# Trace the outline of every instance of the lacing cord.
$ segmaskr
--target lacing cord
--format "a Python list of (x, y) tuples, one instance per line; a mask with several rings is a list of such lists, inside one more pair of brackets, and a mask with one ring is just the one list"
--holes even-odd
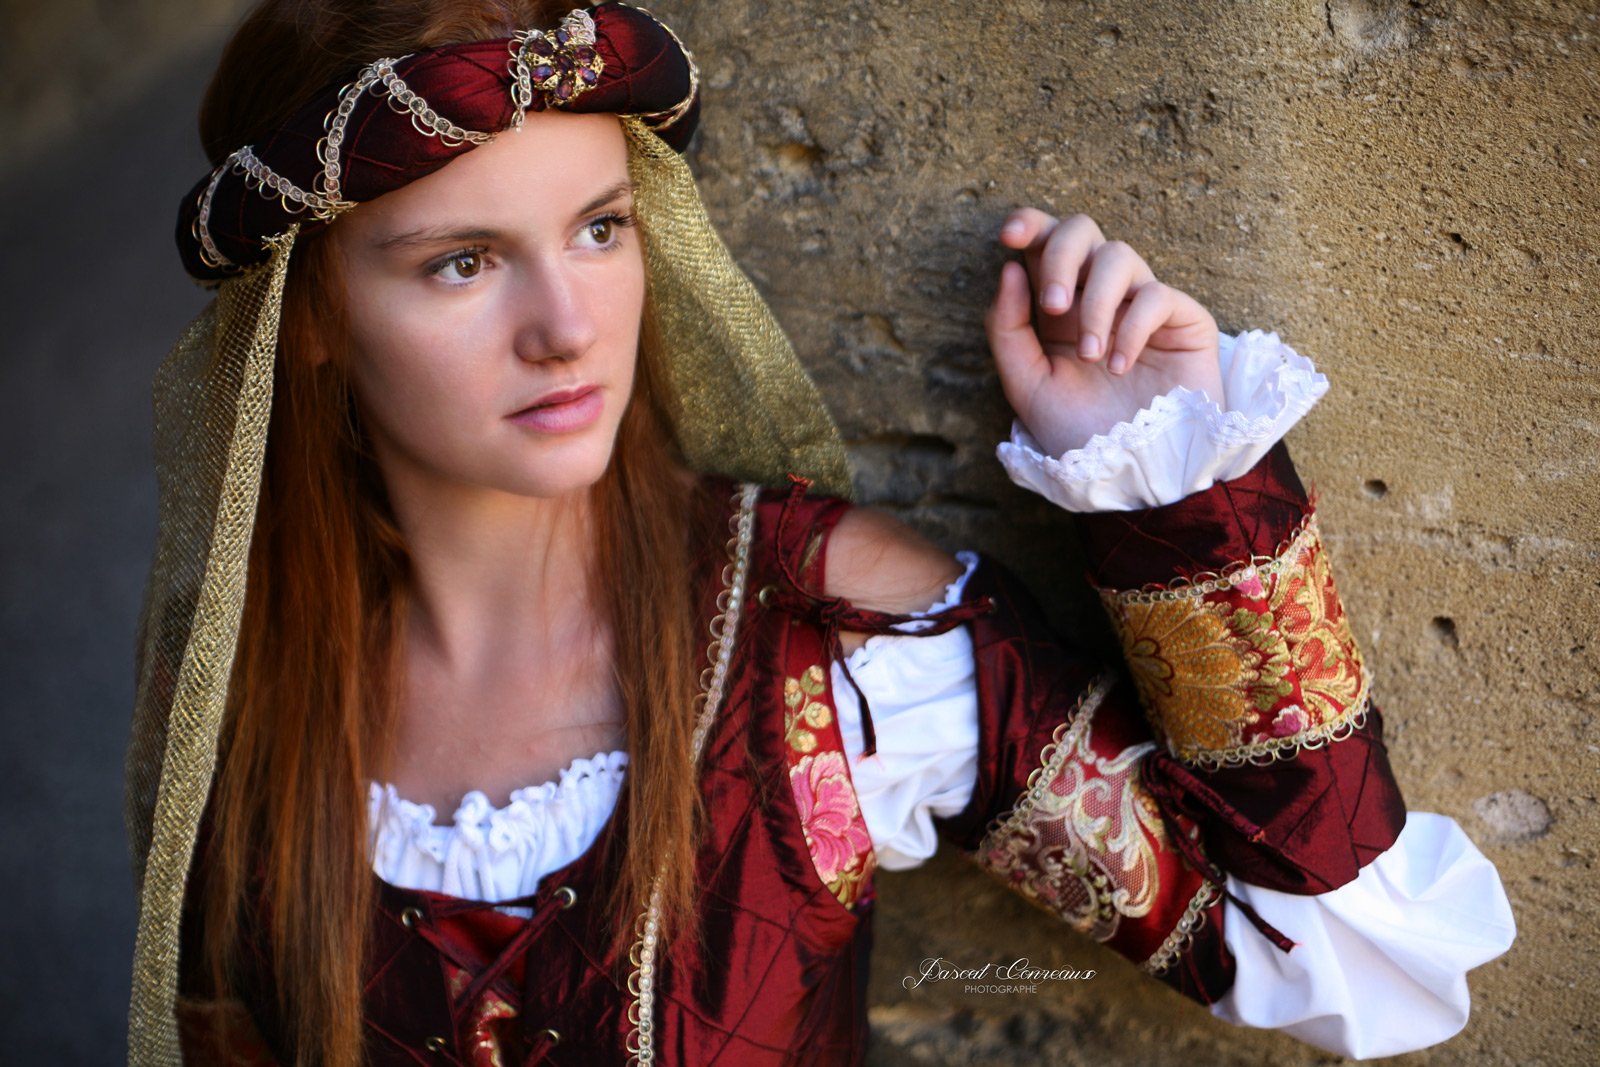
[(1206, 855), (1197, 842), (1184, 833), (1178, 815), (1187, 815), (1186, 802), (1197, 804), (1247, 840), (1282, 858), (1282, 851), (1267, 841), (1265, 831), (1248, 818), (1164, 749), (1157, 749), (1144, 761), (1144, 784), (1156, 802), (1169, 836), (1190, 866), (1221, 891), (1245, 916), (1255, 928), (1286, 954), (1298, 944), (1267, 922), (1247, 903), (1227, 889), (1225, 872)]
[[(950, 607), (931, 615), (899, 614), (861, 609), (842, 597), (831, 597), (806, 589), (792, 559), (790, 532), (794, 511), (813, 484), (811, 479), (790, 473), (791, 489), (780, 514), (776, 531), (779, 565), (786, 587), (773, 590), (763, 601), (770, 608), (808, 621), (822, 628), (824, 645), (831, 660), (837, 663), (859, 699), (864, 742), (863, 758), (876, 753), (876, 739), (868, 698), (851, 673), (843, 649), (841, 633), (847, 631), (879, 635), (930, 636), (945, 633), (964, 623), (992, 612), (994, 602), (988, 597)], [(895, 628), (914, 621), (928, 624), (911, 633)]]

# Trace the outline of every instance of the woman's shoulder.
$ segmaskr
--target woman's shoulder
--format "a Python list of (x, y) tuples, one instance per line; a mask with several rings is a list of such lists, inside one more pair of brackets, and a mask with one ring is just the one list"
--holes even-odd
[[(766, 488), (759, 499), (769, 512), (774, 535), (785, 506), (795, 507), (789, 522), (798, 527), (790, 535), (806, 539), (805, 568), (811, 576), (817, 576), (810, 561), (816, 547), (821, 547), (821, 593), (827, 597), (842, 597), (859, 607), (899, 614), (929, 608), (943, 599), (946, 587), (966, 570), (952, 555), (884, 510), (814, 493), (795, 500), (785, 488)], [(734, 489), (734, 482), (718, 483)]]
[(900, 519), (871, 506), (852, 506), (841, 515), (826, 544), (824, 594), (843, 598), (863, 608), (892, 613), (923, 611), (941, 602), (948, 586), (962, 575), (965, 569), (956, 559)]
[[(758, 521), (776, 541), (786, 508), (790, 512), (788, 536), (796, 539), (801, 565), (809, 578), (818, 576), (812, 562), (820, 563), (821, 592), (826, 596), (843, 598), (865, 609), (896, 613), (924, 610), (942, 601), (948, 586), (965, 572), (962, 564), (903, 521), (878, 508), (818, 494), (794, 498), (788, 488), (762, 488), (757, 499)], [(738, 482), (719, 476), (702, 475), (697, 489), (701, 499), (736, 507), (744, 489)], [(815, 547), (822, 547), (821, 559), (814, 561)]]

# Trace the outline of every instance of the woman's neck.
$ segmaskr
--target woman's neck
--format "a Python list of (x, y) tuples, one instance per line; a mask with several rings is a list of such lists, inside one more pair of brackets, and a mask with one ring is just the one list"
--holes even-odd
[(407, 643), (460, 682), (486, 681), (535, 650), (554, 650), (575, 641), (587, 643), (599, 626), (588, 578), (593, 558), (592, 509), (587, 488), (546, 500), (466, 486), (429, 487), (427, 492), (390, 484), (391, 505), (411, 556), (413, 581)]

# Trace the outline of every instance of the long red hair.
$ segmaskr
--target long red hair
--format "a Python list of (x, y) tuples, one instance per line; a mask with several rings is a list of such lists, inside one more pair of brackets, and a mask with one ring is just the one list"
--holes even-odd
[[(362, 1060), (361, 996), (366, 945), (375, 900), (369, 840), (367, 782), (388, 776), (411, 584), (409, 555), (360, 427), (344, 353), (343, 282), (331, 243), (313, 234), (294, 248), (282, 309), (271, 421), (244, 608), (209, 824), (214, 827), (200, 879), (204, 957), (197, 969), (217, 997), (240, 996), (248, 924), (261, 923), (270, 941), (276, 1003), (268, 1006), (296, 1063), (347, 1064)], [(590, 578), (608, 617), (629, 742), (628, 825), (604, 863), (616, 878), (602, 906), (614, 917), (614, 950), (625, 947), (656, 872), (662, 870), (664, 929), (683, 930), (692, 914), (697, 789), (687, 773), (696, 654), (690, 545), (704, 532), (689, 530), (690, 500), (664, 410), (661, 359), (647, 313), (635, 389), (607, 475), (591, 490), (599, 532)], [(259, 137), (305, 101), (371, 59), (550, 25), (572, 4), (519, 0), (266, 0), (249, 15), (227, 46), (202, 105), (201, 138), (213, 162)]]

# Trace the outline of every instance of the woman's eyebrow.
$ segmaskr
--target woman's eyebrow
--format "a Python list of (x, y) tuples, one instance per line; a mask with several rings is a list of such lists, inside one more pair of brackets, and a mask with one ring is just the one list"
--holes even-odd
[(632, 194), (634, 186), (630, 180), (624, 180), (608, 188), (593, 199), (576, 213), (581, 216), (589, 214), (611, 202), (623, 196)]
[(456, 227), (445, 226), (424, 227), (383, 238), (374, 243), (374, 248), (384, 251), (448, 241), (454, 242), (497, 239), (501, 231), (479, 227)]
[[(494, 240), (501, 236), (501, 231), (482, 227), (455, 227), (447, 225), (423, 227), (382, 238), (373, 246), (382, 251), (390, 251), (420, 245), (448, 242)], [(604, 190), (588, 202), (574, 214), (578, 216), (587, 215), (612, 202), (633, 192), (632, 181), (624, 180)]]

